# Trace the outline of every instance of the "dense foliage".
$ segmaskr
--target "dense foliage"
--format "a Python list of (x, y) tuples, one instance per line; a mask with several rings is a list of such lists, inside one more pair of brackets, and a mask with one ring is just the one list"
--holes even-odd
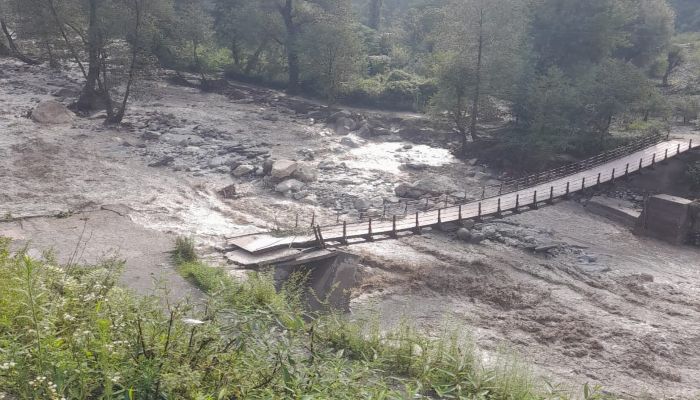
[(500, 142), (517, 157), (527, 154), (537, 159), (574, 149), (583, 154), (602, 150), (615, 123), (631, 120), (668, 119), (670, 110), (679, 115), (678, 107), (667, 107), (657, 83), (659, 78), (664, 86), (687, 58), (683, 45), (672, 45), (677, 12), (679, 29), (696, 30), (698, 9), (694, 0), (274, 0), (0, 0), (0, 17), (8, 44), (0, 47), (0, 53), (27, 58), (12, 38), (26, 38), (38, 45), (34, 56), (48, 58), (53, 65), (65, 60), (73, 61), (84, 74), (85, 86), (76, 106), (82, 110), (106, 107), (110, 122), (122, 120), (133, 81), (156, 63), (172, 69), (196, 73), (204, 84), (224, 76), (273, 86), (359, 106), (428, 111), (438, 119), (449, 121), (462, 140), (462, 150), (468, 151), (468, 143), (483, 137), (478, 123), (500, 113), (514, 121)]
[[(375, 324), (350, 323), (331, 311), (322, 315), (305, 313), (300, 299), (304, 276), (297, 276), (278, 292), (268, 274), (252, 274), (243, 284), (230, 279), (223, 269), (213, 268), (192, 260), (190, 241), (180, 241), (177, 251), (181, 272), (211, 295), (204, 303), (168, 302), (167, 288), (160, 288), (153, 296), (138, 297), (115, 285), (121, 264), (113, 260), (96, 266), (57, 267), (51, 259), (41, 261), (7, 251), (9, 243), (3, 239), (0, 250), (0, 399), (229, 399), (252, 398), (359, 399), (407, 399), (424, 393), (436, 398), (487, 399), (568, 399), (567, 393), (532, 379), (527, 369), (506, 355), (484, 364), (471, 342), (450, 330), (437, 339), (422, 336), (406, 325), (382, 335)], [(585, 387), (586, 399), (603, 399), (599, 391)]]

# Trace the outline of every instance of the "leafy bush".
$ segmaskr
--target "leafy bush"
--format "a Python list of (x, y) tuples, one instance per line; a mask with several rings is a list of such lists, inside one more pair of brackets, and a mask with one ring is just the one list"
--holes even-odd
[[(524, 399), (567, 399), (567, 393), (540, 385), (523, 366), (507, 355), (488, 365), (481, 362), (472, 344), (450, 330), (436, 339), (421, 335), (406, 322), (394, 331), (382, 334), (376, 324), (352, 323), (339, 314), (310, 315), (300, 307), (297, 283), (276, 291), (270, 274), (253, 274), (245, 283), (232, 280), (223, 269), (210, 267), (197, 261), (181, 262), (178, 269), (211, 295), (206, 304), (164, 304), (158, 295), (140, 298), (116, 286), (119, 264), (112, 262), (94, 266), (59, 268), (46, 261), (33, 260), (22, 253), (10, 254), (8, 240), (0, 241), (0, 397), (24, 399), (220, 399), (235, 398), (400, 399), (427, 396), (435, 398)], [(586, 388), (588, 400), (603, 398), (596, 392)], [(180, 245), (190, 251), (190, 240)]]

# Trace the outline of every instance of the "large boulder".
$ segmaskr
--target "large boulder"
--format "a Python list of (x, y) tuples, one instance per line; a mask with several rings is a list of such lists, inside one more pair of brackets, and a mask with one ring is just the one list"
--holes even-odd
[(347, 137), (343, 137), (340, 141), (340, 144), (353, 148), (357, 148), (361, 146), (360, 143), (359, 143), (350, 137), (346, 136)]
[(317, 178), (317, 171), (310, 167), (305, 165), (298, 165), (296, 169), (292, 175), (292, 177), (300, 181), (305, 182), (314, 182)]
[(235, 168), (232, 172), (233, 175), (237, 177), (241, 177), (247, 175), (251, 173), (255, 170), (255, 167), (251, 165), (247, 164), (242, 164)]
[(395, 187), (395, 194), (400, 197), (417, 199), (426, 196), (435, 196), (458, 191), (458, 189), (448, 177), (437, 176), (436, 177), (424, 178), (417, 181), (412, 184), (402, 183)]
[(275, 191), (281, 193), (296, 192), (302, 189), (305, 185), (304, 183), (299, 181), (295, 179), (289, 179), (280, 183), (275, 187)]
[(271, 171), (271, 177), (278, 179), (282, 179), (290, 177), (296, 170), (298, 166), (296, 162), (288, 160), (278, 160), (273, 163)]
[(62, 104), (52, 100), (48, 100), (39, 103), (34, 109), (31, 114), (32, 119), (36, 122), (44, 124), (64, 124), (72, 122), (74, 114), (63, 105)]

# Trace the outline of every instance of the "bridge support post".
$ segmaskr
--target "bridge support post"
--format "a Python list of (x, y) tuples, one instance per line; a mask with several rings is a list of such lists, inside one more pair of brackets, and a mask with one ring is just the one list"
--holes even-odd
[(537, 198), (537, 192), (536, 189), (533, 193), (533, 202), (531, 206), (531, 209), (535, 210), (538, 209)]
[(372, 218), (369, 218), (368, 223), (368, 234), (366, 238), (366, 240), (370, 242), (374, 240), (373, 238), (372, 231)]
[(666, 147), (664, 156), (664, 160), (665, 162), (668, 158), (668, 148), (667, 149)]
[(461, 203), (458, 207), (458, 222), (460, 222), (461, 223), (463, 219), (462, 212), (462, 207)]
[(629, 174), (629, 163), (627, 163), (626, 166), (624, 175), (626, 178)]
[(680, 142), (677, 146), (677, 150), (676, 155), (680, 154), (680, 149), (681, 145)]
[(568, 181), (567, 180), (566, 187), (564, 198), (567, 199), (568, 199), (570, 192), (570, 182)]
[(554, 187), (552, 186), (550, 186), (550, 194), (548, 202), (551, 206), (554, 202)]
[(641, 173), (642, 175), (643, 162), (643, 158), (644, 157), (640, 158), (638, 171), (640, 175)]
[(421, 229), (419, 222), (419, 214), (420, 213), (416, 212), (415, 217), (415, 226), (413, 230), (414, 233), (418, 235), (422, 234)]
[(601, 173), (599, 172), (597, 176), (597, 181), (596, 185), (600, 185), (601, 181)]
[(614, 167), (611, 174), (611, 181), (610, 181), (613, 185), (615, 181), (615, 173), (616, 171)]
[(585, 191), (586, 188), (585, 183), (586, 179), (587, 178), (583, 177), (582, 178), (581, 188), (582, 192)]
[(441, 213), (441, 209), (438, 209), (438, 225), (442, 223)]
[(396, 215), (393, 215), (392, 220), (392, 230), (391, 237), (396, 238), (397, 238), (396, 221)]
[(655, 169), (656, 159), (656, 153), (654, 153), (652, 157), (651, 168), (654, 169)]
[(341, 243), (344, 244), (348, 244), (347, 235), (347, 222), (345, 221), (343, 221), (343, 236), (341, 240)]
[(501, 198), (499, 197), (497, 201), (497, 210), (496, 214), (499, 219), (502, 215), (501, 202)]
[(319, 244), (323, 250), (324, 249), (326, 248), (326, 243), (323, 239), (323, 233), (321, 233), (321, 228), (320, 226), (316, 226), (316, 230), (318, 231), (318, 238)]
[(518, 194), (516, 194), (516, 199), (514, 211), (515, 213), (519, 213), (520, 212), (519, 207), (519, 199), (520, 195)]
[(479, 222), (483, 221), (482, 220), (482, 204), (480, 201), (478, 204), (478, 214), (476, 220)]

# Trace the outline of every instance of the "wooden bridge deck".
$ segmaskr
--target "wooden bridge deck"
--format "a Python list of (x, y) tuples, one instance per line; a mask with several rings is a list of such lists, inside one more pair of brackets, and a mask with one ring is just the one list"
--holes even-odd
[(605, 162), (591, 162), (589, 166), (583, 164), (582, 170), (570, 174), (560, 173), (551, 175), (553, 179), (499, 195), (467, 203), (390, 219), (341, 224), (315, 228), (313, 235), (281, 237), (264, 234), (249, 235), (232, 239), (229, 244), (251, 253), (256, 254), (287, 248), (331, 247), (420, 233), (421, 229), (449, 222), (457, 222), (468, 219), (479, 220), (485, 217), (501, 215), (506, 212), (519, 212), (523, 210), (537, 208), (540, 204), (552, 203), (555, 199), (564, 198), (573, 193), (618, 179), (650, 167), (697, 147), (692, 141), (676, 140), (666, 140)]

